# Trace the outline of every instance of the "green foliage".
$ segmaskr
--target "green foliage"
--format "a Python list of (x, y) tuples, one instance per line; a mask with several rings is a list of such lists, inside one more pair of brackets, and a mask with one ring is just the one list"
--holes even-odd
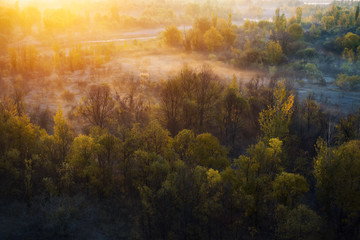
[(306, 193), (309, 189), (308, 183), (304, 177), (298, 174), (295, 174), (283, 172), (278, 176), (277, 176), (273, 184), (274, 194), (275, 198), (280, 202), (278, 203), (289, 206), (294, 206), (294, 204), (296, 204), (297, 199), (304, 193)]
[[(113, 85), (126, 92), (117, 93), (106, 85), (95, 85), (88, 88), (75, 114), (85, 121), (86, 127), (76, 117), (67, 122), (60, 106), (54, 118), (53, 136), (48, 134), (30, 121), (25, 102), (25, 87), (35, 84), (30, 77), (43, 71), (41, 63), (49, 60), (57, 74), (65, 79), (71, 74), (91, 71), (91, 80), (97, 81), (97, 74), (109, 72), (101, 66), (114, 57), (117, 47), (113, 44), (75, 45), (63, 50), (56, 42), (53, 46), (53, 61), (38, 53), (36, 47), (28, 46), (9, 49), (9, 57), (0, 63), (4, 66), (9, 62), (10, 72), (2, 71), (1, 81), (13, 83), (12, 99), (0, 99), (0, 198), (5, 209), (7, 202), (25, 202), (30, 206), (22, 212), (48, 211), (44, 218), (48, 222), (45, 228), (56, 229), (47, 237), (73, 238), (71, 230), (75, 220), (82, 217), (86, 219), (84, 226), (92, 227), (91, 213), (101, 217), (96, 222), (105, 238), (126, 238), (118, 227), (132, 230), (135, 239), (316, 239), (342, 236), (347, 239), (358, 238), (359, 202), (359, 117), (355, 115), (338, 121), (335, 129), (330, 115), (325, 114), (310, 95), (303, 103), (297, 103), (292, 93), (287, 91), (284, 82), (264, 84), (262, 75), (245, 84), (234, 76), (231, 84), (215, 75), (207, 65), (195, 70), (186, 66), (166, 81), (136, 81), (129, 87), (127, 78)], [(201, 6), (195, 3), (185, 5), (186, 16), (179, 15), (179, 20), (190, 21), (191, 17), (212, 16), (197, 18), (192, 29), (182, 34), (176, 26), (177, 17), (171, 9), (153, 6), (146, 8), (139, 18), (118, 15), (124, 6), (112, 6), (108, 15), (101, 15), (101, 11), (91, 18), (105, 30), (125, 26), (151, 26), (164, 23), (168, 26), (163, 34), (163, 41), (170, 46), (178, 46), (182, 43), (186, 50), (209, 50), (213, 59), (221, 61), (231, 57), (230, 62), (238, 67), (262, 69), (269, 72), (273, 81), (283, 74), (289, 74), (298, 79), (307, 78), (311, 82), (324, 83), (322, 62), (329, 63), (329, 74), (339, 71), (338, 66), (352, 75), (339, 75), (336, 84), (343, 89), (356, 90), (360, 81), (356, 74), (360, 51), (359, 36), (354, 33), (358, 23), (358, 8), (333, 5), (329, 8), (296, 7), (296, 15), (288, 20), (277, 8), (273, 21), (252, 22), (248, 20), (241, 26), (233, 26), (231, 13), (226, 20), (216, 15), (226, 6), (216, 6), (210, 2)], [(74, 32), (72, 25), (82, 25), (83, 18), (63, 9), (44, 11), (42, 27), (35, 9), (19, 12), (18, 21), (13, 12), (0, 8), (0, 40), (17, 39), (20, 28), (28, 34), (34, 29), (58, 36)], [(101, 212), (85, 211), (87, 207), (68, 202), (78, 198), (74, 195), (84, 196), (87, 204), (100, 204)], [(136, 89), (141, 89), (153, 98), (146, 104)], [(318, 141), (315, 152), (313, 145), (318, 136), (328, 136), (328, 143)], [(37, 224), (37, 236), (44, 232), (39, 220), (28, 217)], [(121, 221), (123, 210), (132, 220), (125, 224)], [(65, 202), (49, 206), (54, 200), (65, 198)], [(72, 95), (61, 90), (68, 103)], [(19, 21), (33, 14), (28, 23)], [(164, 6), (179, 6), (166, 0)], [(125, 212), (118, 204), (129, 204)], [(117, 236), (110, 234), (109, 228), (116, 229)], [(329, 231), (319, 232), (323, 224)], [(309, 206), (323, 208), (314, 212)], [(103, 225), (104, 218), (113, 225)], [(324, 222), (316, 213), (323, 215)], [(338, 58), (342, 52), (344, 60)], [(15, 74), (24, 75), (16, 79)]]
[(277, 8), (275, 12), (275, 14), (273, 18), (273, 21), (275, 25), (275, 32), (280, 32), (285, 31), (286, 27), (286, 19), (285, 14), (281, 14), (280, 16), (280, 8)]
[(358, 126), (360, 122), (360, 115), (358, 114), (353, 114), (355, 115), (351, 115), (346, 118), (340, 120), (338, 124), (336, 126), (336, 131), (337, 129), (336, 136), (337, 140), (339, 143), (348, 142), (348, 141), (358, 139), (360, 136), (360, 130)]
[(63, 116), (63, 112), (61, 106), (57, 111), (56, 115), (54, 117), (54, 124), (55, 122), (54, 129), (54, 142), (57, 147), (57, 149), (59, 152), (59, 157), (60, 163), (64, 161), (68, 153), (71, 144), (73, 140), (73, 134), (68, 123), (66, 121)]
[(93, 169), (91, 168), (95, 165), (96, 157), (96, 153), (99, 146), (94, 142), (93, 138), (84, 135), (80, 135), (74, 139), (73, 143), (71, 147), (71, 159), (70, 157), (69, 162), (74, 170), (75, 175), (81, 179), (85, 179), (89, 178)]
[(306, 63), (304, 67), (304, 69), (306, 76), (310, 82), (314, 82), (322, 84), (325, 84), (325, 80), (324, 80), (322, 72), (318, 69), (316, 65), (312, 63)]
[(296, 22), (299, 24), (301, 24), (302, 20), (302, 8), (301, 7), (297, 7), (296, 10)]
[(191, 150), (193, 158), (195, 163), (205, 167), (214, 169), (221, 170), (225, 169), (230, 164), (227, 158), (227, 153), (226, 149), (222, 146), (216, 137), (212, 136), (211, 134), (205, 133), (206, 134), (201, 134), (196, 137), (195, 142), (192, 146)]
[(339, 74), (336, 79), (335, 81), (336, 85), (342, 89), (349, 91), (357, 90), (360, 84), (360, 76), (355, 75), (353, 76), (349, 76), (345, 74)]
[(342, 47), (342, 49), (346, 49), (344, 48), (350, 49), (356, 51), (356, 49), (360, 44), (360, 36), (351, 32), (348, 32), (347, 34), (341, 37), (336, 39), (336, 43)]
[(303, 36), (303, 30), (302, 26), (298, 23), (294, 23), (289, 26), (288, 25), (287, 31), (292, 39), (297, 40), (301, 39)]
[(317, 51), (313, 48), (305, 48), (307, 49), (302, 49), (297, 52), (296, 55), (300, 58), (308, 60), (312, 59), (318, 56), (318, 55)]
[(16, 106), (6, 99), (0, 100), (0, 167), (2, 186), (0, 189), (1, 194), (11, 196), (24, 196), (28, 199), (30, 199), (33, 193), (33, 169), (35, 160), (37, 160), (40, 152), (40, 137), (42, 133), (38, 127), (30, 123), (30, 119), (25, 115), (18, 115), (16, 108)]
[(271, 138), (267, 144), (263, 141), (259, 141), (256, 145), (253, 145), (248, 149), (249, 157), (245, 156), (241, 156), (235, 160), (235, 165), (239, 170), (245, 182), (254, 183), (258, 181), (262, 181), (261, 179), (257, 179), (261, 176), (268, 180), (273, 180), (277, 174), (282, 170), (281, 164), (282, 144), (284, 143), (277, 138)]
[(260, 66), (263, 64), (264, 60), (264, 55), (262, 51), (260, 49), (249, 47), (250, 48), (246, 48), (245, 51), (241, 51), (240, 49), (232, 49), (234, 56), (235, 54), (236, 60), (236, 65), (240, 67), (245, 67)]
[(267, 48), (265, 54), (267, 59), (271, 66), (272, 65), (276, 65), (280, 63), (283, 57), (283, 53), (281, 45), (280, 46), (279, 42), (270, 41), (267, 46)]
[(319, 38), (321, 33), (320, 34), (320, 30), (319, 28), (314, 25), (316, 24), (312, 24), (309, 31), (311, 37), (315, 39)]
[(360, 142), (357, 140), (347, 142), (338, 147), (329, 148), (323, 140), (319, 139), (317, 143), (317, 155), (314, 161), (314, 175), (317, 181), (316, 185), (318, 194), (327, 214), (332, 214), (333, 211), (336, 211), (335, 207), (338, 207), (345, 215), (343, 217), (350, 221), (359, 210), (360, 192), (357, 184), (360, 179), (359, 173), (360, 169)]
[(169, 139), (169, 132), (161, 127), (159, 123), (156, 121), (152, 121), (145, 127), (147, 128), (142, 128), (138, 125), (135, 125), (132, 130), (132, 134), (139, 140), (140, 145), (140, 149), (142, 149), (147, 152), (159, 154), (164, 152), (166, 149)]
[(293, 209), (286, 207), (280, 204), (276, 210), (277, 226), (276, 230), (277, 236), (281, 239), (314, 239), (314, 240), (319, 238), (319, 235), (322, 224), (320, 217), (313, 211), (304, 205), (300, 205)]
[(173, 142), (172, 141), (172, 146), (176, 154), (178, 154), (179, 158), (183, 161), (189, 163), (191, 163), (192, 154), (192, 150), (193, 146), (195, 143), (195, 137), (194, 133), (190, 130), (188, 130), (184, 129), (175, 136)]
[(334, 16), (324, 16), (321, 18), (321, 22), (324, 30), (327, 31), (334, 27), (335, 25), (335, 20)]

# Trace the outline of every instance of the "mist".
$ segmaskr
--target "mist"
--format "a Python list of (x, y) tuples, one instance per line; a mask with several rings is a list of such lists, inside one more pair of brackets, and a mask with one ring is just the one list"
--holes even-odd
[(335, 1), (257, 0), (252, 1), (238, 0), (76, 0), (0, 0), (0, 239), (205, 239), (358, 239), (360, 230), (360, 57), (360, 4), (355, 1)]

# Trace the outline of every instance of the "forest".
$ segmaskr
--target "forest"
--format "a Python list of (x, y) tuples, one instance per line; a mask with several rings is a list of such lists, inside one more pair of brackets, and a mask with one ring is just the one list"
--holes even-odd
[(347, 239), (360, 239), (360, 29), (359, 2), (339, 1), (321, 5), (292, 0), (266, 1), (220, 0), (208, 1), (152, 0), (104, 0), (100, 1), (46, 0), (16, 1), (2, 0), (0, 7), (0, 239), (183, 239), (225, 240), (230, 239)]

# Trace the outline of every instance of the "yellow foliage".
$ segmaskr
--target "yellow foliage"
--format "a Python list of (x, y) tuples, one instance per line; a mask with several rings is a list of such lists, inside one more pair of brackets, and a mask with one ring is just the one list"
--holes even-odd
[(262, 132), (264, 133), (266, 139), (275, 138), (281, 138), (285, 137), (288, 132), (288, 129), (293, 111), (294, 98), (293, 94), (288, 94), (286, 90), (283, 82), (279, 82), (276, 87), (274, 91), (274, 95), (275, 101), (273, 105), (268, 107), (268, 109), (262, 111), (260, 114), (259, 120)]

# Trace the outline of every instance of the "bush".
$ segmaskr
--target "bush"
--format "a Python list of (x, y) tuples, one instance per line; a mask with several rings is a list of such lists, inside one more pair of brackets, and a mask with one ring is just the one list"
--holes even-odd
[(335, 82), (338, 87), (342, 89), (350, 91), (354, 90), (358, 90), (360, 87), (360, 76), (357, 75), (351, 76), (344, 74), (339, 74)]
[(307, 63), (305, 66), (305, 72), (306, 76), (310, 82), (314, 82), (319, 83), (324, 85), (326, 83), (322, 73), (320, 70), (319, 71), (316, 65), (312, 63)]
[(173, 47), (179, 46), (181, 44), (182, 40), (181, 32), (179, 31), (177, 27), (173, 25), (174, 26), (168, 26), (163, 34), (164, 41), (166, 45)]
[(298, 58), (305, 59), (311, 59), (317, 56), (317, 53), (315, 49), (313, 48), (307, 48), (305, 49), (304, 49), (297, 51), (296, 55)]

